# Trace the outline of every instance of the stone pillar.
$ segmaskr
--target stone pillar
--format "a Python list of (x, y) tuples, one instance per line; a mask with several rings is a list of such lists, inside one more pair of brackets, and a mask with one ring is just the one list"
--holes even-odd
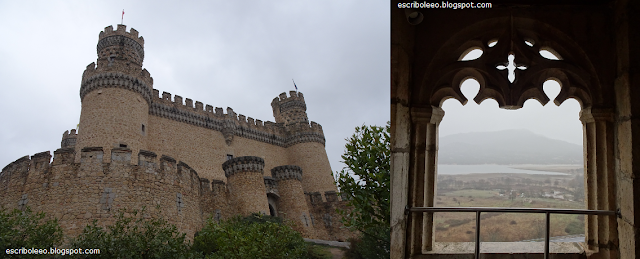
[(268, 202), (263, 177), (264, 160), (262, 158), (253, 156), (245, 156), (231, 159), (226, 161), (222, 166), (227, 178), (227, 184), (231, 198), (236, 206), (238, 213), (244, 216), (248, 216), (252, 213), (259, 212), (265, 214), (269, 213)]
[(283, 212), (283, 217), (296, 223), (294, 229), (302, 234), (306, 238), (314, 238), (313, 225), (308, 208), (306, 205), (305, 196), (302, 185), (302, 170), (299, 166), (291, 165), (285, 165), (283, 166), (274, 167), (271, 171), (272, 177), (278, 181), (278, 190), (280, 197), (278, 204), (278, 209)]
[[(409, 180), (410, 184), (409, 189), (409, 196), (408, 203), (410, 207), (433, 207), (436, 190), (437, 157), (438, 143), (438, 126), (444, 115), (444, 111), (440, 108), (434, 106), (426, 108), (411, 108), (412, 133), (410, 149), (414, 151), (414, 155), (410, 157)], [(409, 213), (409, 225), (407, 229), (409, 252), (411, 256), (421, 254), (426, 251), (432, 250), (434, 237), (433, 213)]]
[[(583, 123), (585, 183), (585, 202), (588, 210), (608, 210), (613, 211), (617, 210), (616, 201), (616, 182), (614, 158), (614, 129), (613, 125), (614, 115), (613, 111), (608, 109), (601, 109), (587, 108), (580, 111), (580, 119)], [(586, 216), (586, 242), (589, 253), (597, 253), (602, 258), (617, 258), (618, 239), (617, 234), (617, 222), (615, 216), (593, 216)]]

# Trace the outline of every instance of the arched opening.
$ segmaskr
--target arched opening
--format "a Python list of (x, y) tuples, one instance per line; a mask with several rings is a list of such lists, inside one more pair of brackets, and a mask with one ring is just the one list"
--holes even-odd
[(274, 208), (271, 204), (269, 204), (269, 208), (270, 216), (275, 216), (273, 217), (277, 216), (276, 214), (276, 210)]
[[(524, 102), (523, 108), (516, 110), (499, 109), (496, 100), (488, 99), (478, 104), (468, 101), (466, 105), (450, 99), (443, 102), (442, 108), (446, 114), (439, 125), (435, 207), (515, 207), (585, 209), (584, 196), (583, 130), (579, 115), (582, 107), (576, 99), (570, 99), (557, 106), (550, 102), (544, 105), (532, 98)], [(512, 242), (536, 240), (544, 237), (544, 214), (483, 213), (481, 224), (481, 242)], [(443, 212), (434, 214), (435, 242), (473, 242), (475, 238), (475, 213), (464, 213)], [(551, 215), (551, 238), (568, 242), (584, 242), (584, 215)], [(473, 100), (480, 90), (480, 84), (475, 78), (468, 78), (461, 83), (460, 89), (465, 98)], [(561, 87), (559, 82), (553, 79), (547, 79), (542, 86), (545, 95), (552, 100), (560, 93)]]

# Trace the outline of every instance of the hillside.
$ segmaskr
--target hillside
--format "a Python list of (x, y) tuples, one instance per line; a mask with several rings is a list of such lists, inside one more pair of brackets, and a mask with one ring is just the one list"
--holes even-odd
[(527, 130), (517, 129), (519, 130), (508, 130), (493, 132), (478, 132), (457, 134), (441, 137), (439, 141), (439, 146), (438, 159), (440, 164), (582, 164), (583, 158), (582, 146), (559, 140), (551, 139), (541, 135), (536, 134)]

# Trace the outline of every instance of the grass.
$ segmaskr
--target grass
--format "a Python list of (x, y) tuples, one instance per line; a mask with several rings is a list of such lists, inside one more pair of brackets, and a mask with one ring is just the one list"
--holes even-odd
[[(481, 241), (488, 242), (508, 242), (528, 240), (544, 237), (544, 214), (522, 213), (482, 213), (481, 230)], [(460, 206), (465, 207), (515, 207), (550, 208), (570, 208), (577, 209), (584, 208), (583, 203), (541, 198), (524, 199), (518, 198), (512, 201), (506, 197), (500, 197), (495, 191), (475, 190), (459, 190), (450, 192), (445, 195), (437, 196), (437, 206), (446, 207)], [(436, 242), (473, 242), (475, 237), (475, 213), (435, 213), (434, 220), (436, 227)], [(584, 233), (583, 217), (576, 215), (551, 214), (551, 236), (563, 236)]]

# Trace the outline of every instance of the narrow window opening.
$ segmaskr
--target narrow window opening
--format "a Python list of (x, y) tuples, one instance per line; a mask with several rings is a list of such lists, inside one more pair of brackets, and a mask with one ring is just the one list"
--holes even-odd
[(226, 160), (230, 160), (233, 159), (233, 155), (229, 154), (227, 154), (227, 156)]
[(462, 53), (462, 54), (459, 59), (459, 61), (468, 61), (477, 59), (482, 56), (483, 52), (482, 49), (481, 49), (477, 47), (473, 47), (475, 48), (471, 48)]
[(127, 145), (125, 144), (119, 144), (119, 147), (122, 148), (127, 148)]

